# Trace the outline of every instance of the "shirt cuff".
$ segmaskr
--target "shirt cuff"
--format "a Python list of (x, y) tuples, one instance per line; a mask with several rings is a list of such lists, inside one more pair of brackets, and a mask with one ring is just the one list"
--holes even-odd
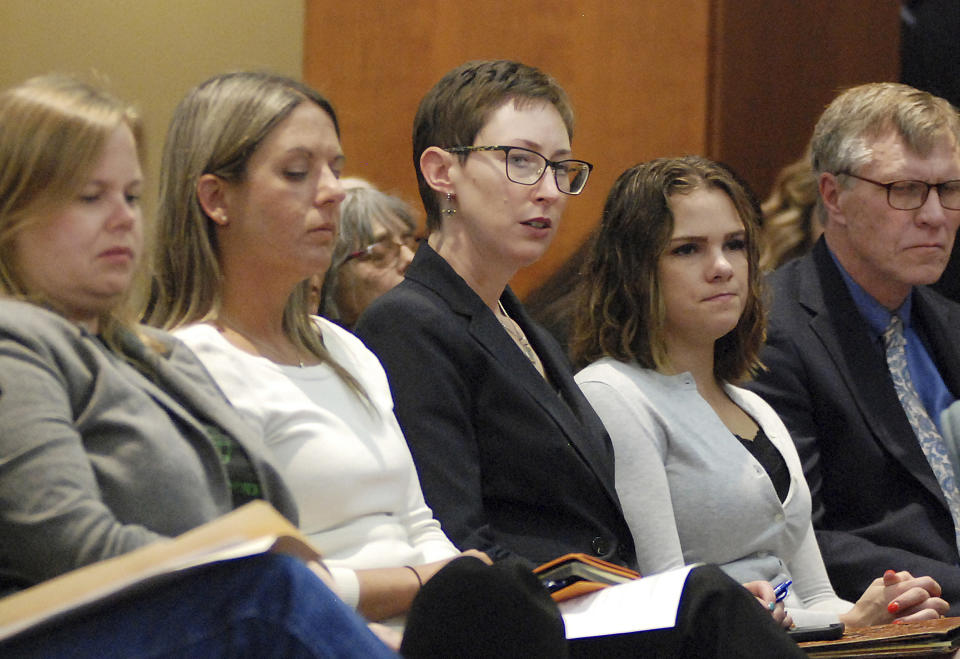
[(351, 569), (343, 567), (335, 567), (327, 566), (335, 583), (337, 594), (343, 601), (355, 610), (356, 610), (359, 604), (359, 581), (355, 571)]

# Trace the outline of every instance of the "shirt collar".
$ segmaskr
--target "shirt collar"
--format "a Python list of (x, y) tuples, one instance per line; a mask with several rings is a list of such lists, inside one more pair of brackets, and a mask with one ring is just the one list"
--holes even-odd
[(905, 330), (911, 325), (911, 317), (913, 288), (899, 308), (891, 312), (862, 288), (844, 268), (828, 246), (828, 252), (836, 265), (851, 295), (858, 310), (867, 323), (871, 334), (874, 339), (879, 339), (887, 327), (893, 314), (900, 316)]

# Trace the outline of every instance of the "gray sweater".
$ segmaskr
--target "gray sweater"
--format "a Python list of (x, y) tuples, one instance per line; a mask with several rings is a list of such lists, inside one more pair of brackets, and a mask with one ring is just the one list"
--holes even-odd
[(146, 347), (132, 332), (124, 334), (122, 351), (138, 368), (110, 350), (96, 337), (55, 314), (23, 302), (0, 300), (0, 588), (39, 582), (75, 568), (132, 550), (162, 537), (180, 534), (233, 509), (226, 472), (203, 423), (234, 437), (247, 451), (266, 499), (295, 523), (296, 512), (288, 491), (267, 459), (261, 441), (241, 420), (193, 354), (168, 334), (145, 329), (164, 349), (162, 355)]
[(654, 573), (693, 562), (717, 563), (738, 582), (765, 580), (777, 584), (790, 578), (794, 582), (785, 604), (798, 626), (836, 620), (836, 615), (852, 608), (852, 604), (838, 598), (831, 587), (812, 528), (810, 495), (795, 448), (778, 415), (754, 393), (725, 384), (729, 397), (757, 422), (786, 461), (790, 474), (790, 489), (782, 504), (766, 471), (739, 442), (700, 395), (690, 373), (671, 376), (605, 358), (583, 369), (575, 378), (605, 424), (614, 444), (617, 490), (635, 542), (641, 572)]

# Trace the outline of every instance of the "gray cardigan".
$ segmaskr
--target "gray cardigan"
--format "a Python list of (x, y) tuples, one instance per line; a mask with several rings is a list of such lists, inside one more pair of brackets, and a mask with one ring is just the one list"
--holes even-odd
[[(135, 549), (162, 537), (182, 533), (233, 509), (226, 472), (202, 424), (210, 424), (237, 439), (248, 452), (266, 499), (296, 524), (295, 505), (273, 466), (268, 461), (261, 441), (242, 421), (193, 354), (166, 333), (144, 329), (163, 349), (161, 354), (145, 346), (132, 332), (124, 335), (121, 349), (128, 359), (143, 366), (137, 369), (87, 332), (55, 314), (23, 302), (0, 300), (0, 588), (39, 582), (78, 567)], [(147, 378), (140, 371), (153, 371)]]
[(749, 391), (726, 384), (726, 394), (760, 426), (787, 463), (791, 488), (782, 504), (766, 471), (733, 435), (699, 393), (691, 374), (668, 375), (605, 357), (578, 373), (576, 379), (607, 428), (615, 447), (617, 489), (634, 538), (641, 573), (654, 573), (696, 562), (715, 563), (737, 581), (767, 580), (776, 585), (790, 578), (794, 582), (785, 603), (798, 626), (830, 623), (853, 606), (835, 596), (820, 555), (810, 519), (810, 496), (796, 451), (782, 422), (766, 403)]

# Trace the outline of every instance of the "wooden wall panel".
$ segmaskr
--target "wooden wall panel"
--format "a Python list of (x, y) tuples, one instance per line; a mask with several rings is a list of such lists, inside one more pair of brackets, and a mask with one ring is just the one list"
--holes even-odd
[(899, 80), (899, 3), (889, 0), (716, 0), (711, 26), (711, 89), (708, 112), (709, 120), (708, 154), (731, 165), (752, 184), (760, 197), (766, 196), (779, 169), (802, 155), (818, 116), (840, 89), (866, 82)]
[(555, 76), (570, 94), (578, 116), (574, 154), (597, 165), (586, 192), (568, 205), (563, 227), (551, 251), (537, 264), (519, 273), (512, 285), (522, 295), (540, 282), (573, 252), (598, 219), (605, 195), (616, 176), (626, 167), (652, 157), (700, 153), (732, 164), (764, 197), (778, 169), (800, 156), (822, 107), (844, 86), (872, 80), (896, 80), (899, 73), (898, 2), (887, 0), (651, 0), (598, 3), (524, 0), (476, 0), (468, 4), (426, 0), (359, 0), (352, 3), (306, 0), (304, 78), (330, 95), (341, 115), (349, 174), (363, 176), (419, 205), (410, 147), (411, 121), (420, 98), (444, 72), (471, 58), (513, 58), (542, 68)]
[(419, 207), (410, 140), (413, 115), (422, 95), (448, 70), (472, 58), (512, 58), (537, 66), (554, 75), (571, 96), (577, 115), (574, 155), (595, 163), (596, 169), (585, 193), (569, 203), (558, 239), (543, 260), (518, 274), (512, 285), (522, 295), (547, 275), (573, 251), (598, 219), (607, 190), (622, 170), (636, 162), (660, 155), (703, 151), (706, 145), (707, 46), (709, 5), (706, 0), (605, 3), (477, 0), (468, 4), (428, 0), (343, 3), (326, 0), (306, 0), (304, 78), (330, 96), (341, 115), (348, 174), (364, 176), (387, 190), (397, 191)]

